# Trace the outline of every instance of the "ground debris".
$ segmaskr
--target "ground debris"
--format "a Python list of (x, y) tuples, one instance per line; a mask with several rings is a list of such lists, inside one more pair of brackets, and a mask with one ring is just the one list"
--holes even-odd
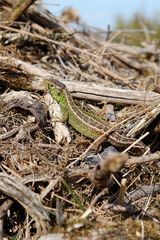
[[(157, 42), (144, 44), (145, 40), (137, 46), (126, 44), (125, 38), (116, 40), (116, 33), (112, 32), (109, 40), (107, 31), (93, 29), (81, 23), (80, 16), (71, 9), (65, 11), (57, 18), (33, 1), (23, 1), (24, 5), (20, 5), (18, 0), (13, 4), (11, 0), (1, 1), (0, 12), (0, 153), (0, 189), (1, 193), (0, 208), (0, 238), (15, 239), (119, 239), (158, 239), (158, 227), (160, 219), (159, 198), (160, 187), (159, 183), (160, 137), (159, 125), (160, 107), (160, 95), (157, 90), (160, 83), (160, 47)], [(65, 84), (69, 92), (74, 98), (77, 108), (81, 108), (84, 113), (88, 111), (91, 117), (105, 121), (104, 112), (107, 116), (106, 124), (108, 128), (105, 141), (100, 141), (100, 147), (92, 140), (78, 133), (67, 121), (63, 123), (63, 117), (58, 106), (57, 110), (53, 109), (53, 100), (47, 92), (46, 82), (56, 80)], [(74, 20), (79, 30), (72, 29), (66, 24)]]

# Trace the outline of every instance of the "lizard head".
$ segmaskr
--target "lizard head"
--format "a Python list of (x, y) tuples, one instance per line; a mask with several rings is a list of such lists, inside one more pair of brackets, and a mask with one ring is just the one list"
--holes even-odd
[(59, 103), (61, 100), (63, 96), (63, 90), (67, 87), (62, 83), (61, 83), (58, 81), (54, 80), (53, 82), (53, 79), (51, 83), (48, 83), (48, 88), (49, 92), (54, 99)]

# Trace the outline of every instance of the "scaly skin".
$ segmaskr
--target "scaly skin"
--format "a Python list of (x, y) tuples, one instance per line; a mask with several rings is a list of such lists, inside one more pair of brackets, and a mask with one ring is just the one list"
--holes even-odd
[[(63, 116), (63, 122), (68, 121), (69, 124), (76, 130), (83, 135), (92, 139), (95, 139), (104, 133), (104, 126), (102, 126), (102, 131), (101, 129), (93, 128), (89, 125), (87, 123), (88, 118), (91, 118), (85, 114), (72, 102), (72, 107), (69, 103), (69, 102), (74, 100), (70, 99), (69, 101), (68, 97), (71, 98), (65, 86), (64, 87), (63, 89), (56, 87), (58, 86), (48, 84), (48, 88), (50, 93), (53, 98), (54, 99), (60, 104)], [(86, 120), (85, 123), (81, 117), (78, 117), (82, 115), (82, 113), (85, 117)], [(80, 115), (75, 114), (75, 113), (72, 109), (73, 106), (79, 114)]]
[[(87, 137), (92, 139), (96, 139), (108, 130), (108, 129), (107, 125), (99, 121), (96, 117), (94, 118), (76, 106), (71, 95), (70, 94), (67, 90), (65, 85), (59, 82), (54, 80), (52, 84), (48, 83), (48, 89), (52, 97), (60, 104), (63, 115), (63, 121), (68, 121), (71, 126), (80, 133)], [(124, 149), (131, 145), (136, 139), (128, 138), (121, 135), (117, 132), (112, 132), (106, 137), (108, 142), (114, 146)], [(136, 151), (143, 153), (145, 148), (144, 144), (140, 142), (136, 144), (133, 148)]]

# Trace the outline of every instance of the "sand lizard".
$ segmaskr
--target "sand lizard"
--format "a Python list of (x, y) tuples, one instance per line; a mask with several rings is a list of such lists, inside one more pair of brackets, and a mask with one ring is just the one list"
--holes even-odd
[[(76, 130), (83, 135), (87, 137), (92, 139), (96, 139), (101, 135), (108, 130), (108, 126), (102, 122), (91, 116), (83, 111), (80, 107), (75, 104), (71, 95), (64, 84), (58, 81), (52, 79), (52, 83), (48, 83), (48, 88), (49, 92), (53, 98), (54, 99), (60, 104), (63, 115), (63, 121), (68, 121), (69, 124)], [(114, 146), (119, 148), (124, 149), (131, 145), (136, 139), (132, 138), (128, 138), (122, 135), (116, 131), (112, 131), (107, 137), (106, 135), (107, 142)], [(145, 146), (142, 142), (138, 142), (132, 149), (132, 151), (137, 151), (141, 153), (144, 152)]]

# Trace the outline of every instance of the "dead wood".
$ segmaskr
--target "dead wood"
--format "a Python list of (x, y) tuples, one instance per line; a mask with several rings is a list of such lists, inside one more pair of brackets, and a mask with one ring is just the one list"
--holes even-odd
[[(96, 101), (104, 101), (121, 104), (153, 105), (154, 104), (159, 103), (160, 99), (160, 95), (157, 93), (149, 91), (136, 91), (127, 89), (127, 90), (123, 89), (109, 88), (104, 85), (90, 82), (89, 83), (76, 81), (66, 81), (61, 78), (58, 79), (63, 82), (67, 87), (74, 97), (86, 99), (90, 99)], [(36, 90), (45, 90), (44, 83), (45, 80), (48, 80), (52, 82), (52, 78), (57, 79), (52, 72), (49, 72), (43, 69), (17, 59), (0, 56), (0, 60), (1, 67), (3, 70), (0, 77), (4, 79), (3, 81), (8, 87), (16, 89), (23, 89), (27, 90), (31, 89)], [(10, 79), (11, 74), (14, 76)], [(7, 61), (7, 66), (6, 64)]]
[(108, 88), (103, 85), (99, 85), (92, 83), (83, 83), (77, 84), (79, 83), (74, 81), (74, 82), (70, 84), (71, 83), (67, 81), (63, 81), (66, 85), (69, 90), (72, 94), (74, 96), (80, 98), (88, 99), (111, 102), (114, 103), (125, 104), (123, 103), (130, 104), (135, 104), (144, 105), (142, 104), (148, 105), (152, 104), (157, 103), (159, 102), (160, 96), (156, 94), (153, 92), (147, 91), (149, 92), (143, 91), (126, 90), (122, 89)]
[(55, 16), (54, 16), (49, 12), (46, 9), (42, 8), (40, 12), (39, 9), (39, 5), (37, 4), (35, 4), (31, 6), (26, 11), (29, 17), (32, 21), (45, 28), (46, 28), (46, 26), (50, 29), (56, 29), (58, 31), (63, 33), (66, 32), (66, 27), (62, 27), (62, 22), (61, 25)]
[(139, 186), (138, 188), (128, 193), (129, 198), (128, 200), (128, 197), (126, 197), (125, 202), (127, 205), (129, 202), (133, 202), (137, 200), (142, 198), (147, 197), (150, 195), (153, 195), (157, 193), (160, 193), (160, 183), (156, 183), (156, 184), (146, 186), (144, 185)]
[(47, 222), (51, 221), (50, 220), (47, 212), (45, 211), (43, 206), (37, 197), (36, 194), (24, 185), (19, 178), (13, 177), (7, 174), (1, 173), (0, 174), (0, 190), (4, 193), (18, 202), (23, 206), (28, 213), (33, 219), (36, 223), (38, 229), (43, 232), (45, 233), (47, 231), (47, 227), (49, 226)]
[[(25, 12), (30, 5), (33, 4), (34, 1), (32, 0), (22, 0), (24, 1), (18, 0), (13, 1), (15, 2), (8, 0), (7, 0), (8, 6), (7, 10), (4, 5), (4, 7), (3, 11), (0, 15), (0, 21), (4, 21), (7, 25), (11, 24), (19, 17), (24, 13), (22, 12)], [(2, 5), (1, 7), (3, 7), (3, 2)]]
[[(18, 6), (19, 1), (0, 0), (0, 19), (2, 19), (0, 26), (0, 89), (1, 93), (0, 104), (0, 160), (1, 164), (0, 183), (1, 196), (0, 219), (0, 231), (1, 237), (23, 239), (37, 239), (42, 232), (47, 233), (52, 224), (52, 232), (63, 232), (66, 237), (76, 239), (80, 234), (82, 238), (112, 238), (128, 239), (140, 236), (143, 232), (152, 239), (158, 239), (157, 226), (151, 227), (159, 218), (150, 218), (150, 225), (146, 225), (143, 219), (138, 226), (138, 220), (132, 220), (136, 209), (144, 212), (144, 201), (146, 201), (145, 210), (158, 212), (159, 176), (159, 136), (160, 94), (156, 91), (160, 82), (160, 62), (159, 57), (160, 51), (158, 41), (151, 40), (152, 29), (146, 31), (144, 24), (139, 31), (144, 36), (137, 46), (126, 42), (128, 37), (132, 38), (136, 31), (105, 31), (89, 27), (82, 23), (80, 16), (73, 16), (74, 10), (65, 10), (59, 17), (55, 17), (36, 2), (30, 1), (24, 1)], [(65, 84), (72, 95), (77, 106), (83, 108), (85, 113), (90, 107), (93, 111), (92, 117), (100, 118), (104, 111), (107, 117), (107, 132), (94, 142), (78, 133), (67, 122), (63, 123), (63, 116), (60, 108), (46, 91), (45, 81), (52, 81), (56, 79)], [(108, 148), (108, 144), (121, 160), (109, 159), (104, 153)], [(83, 158), (87, 155), (94, 156), (91, 152), (98, 142), (101, 142), (105, 138), (99, 149), (90, 162)], [(65, 24), (69, 18), (75, 19), (77, 27), (74, 29)], [(139, 157), (137, 150), (134, 154), (130, 149), (139, 142), (139, 150), (145, 154)], [(116, 144), (116, 149), (109, 143), (106, 138), (111, 133)], [(121, 159), (125, 151), (128, 151), (128, 159)], [(121, 143), (128, 147), (121, 153)], [(14, 205), (23, 206), (18, 211)], [(130, 223), (126, 222), (126, 213), (128, 217)], [(89, 228), (92, 234), (86, 234)], [(97, 228), (99, 232), (94, 235)], [(66, 184), (61, 184), (62, 180)], [(109, 224), (111, 219), (111, 229)]]
[(46, 113), (44, 107), (41, 102), (40, 102), (37, 100), (32, 100), (24, 98), (18, 99), (14, 98), (14, 100), (12, 100), (9, 102), (7, 102), (7, 106), (8, 110), (10, 110), (18, 107), (26, 110), (30, 112), (35, 118), (38, 124), (42, 126), (45, 124), (46, 118)]
[[(95, 160), (91, 160), (94, 162), (94, 170), (89, 168), (87, 165), (87, 167), (83, 167), (72, 170), (73, 169), (68, 170), (67, 175), (71, 182), (72, 181), (76, 179), (76, 180), (82, 178), (82, 177), (91, 179), (93, 182), (96, 171), (98, 175), (97, 177), (100, 183), (102, 180), (102, 184), (104, 181), (105, 187), (107, 183), (108, 184), (107, 180), (108, 180), (107, 176), (109, 175), (110, 177), (111, 172), (107, 171), (106, 172), (104, 167), (101, 167), (99, 170), (99, 166), (97, 170), (96, 170), (97, 166), (101, 165), (101, 164), (105, 163), (108, 168), (110, 161), (108, 163), (107, 158), (107, 157), (101, 162), (101, 157), (98, 155), (97, 157), (95, 154), (94, 159)], [(151, 154), (145, 156), (133, 157), (133, 156), (128, 159), (125, 160), (127, 161), (122, 162), (126, 168), (127, 168), (138, 165), (144, 166), (152, 163), (157, 162), (160, 160), (160, 156), (159, 152)], [(116, 165), (114, 162), (114, 156), (113, 158), (113, 166), (116, 170)], [(122, 155), (122, 159), (123, 161), (123, 157)], [(95, 163), (97, 164), (95, 167)]]
[(19, 132), (19, 127), (17, 127), (5, 133), (1, 134), (0, 135), (0, 140), (4, 140), (13, 136), (16, 134), (17, 134), (18, 130)]
[(130, 159), (129, 159), (125, 162), (125, 166), (128, 167), (132, 166), (133, 165), (139, 165), (148, 164), (155, 161), (159, 161), (160, 159), (160, 153), (158, 152), (156, 153), (154, 153), (149, 155), (138, 157), (133, 157)]

